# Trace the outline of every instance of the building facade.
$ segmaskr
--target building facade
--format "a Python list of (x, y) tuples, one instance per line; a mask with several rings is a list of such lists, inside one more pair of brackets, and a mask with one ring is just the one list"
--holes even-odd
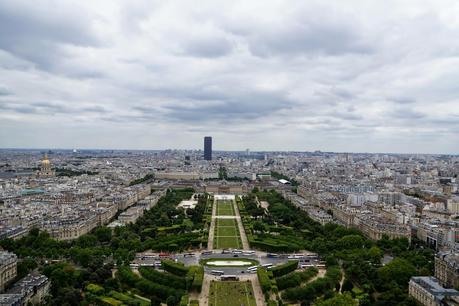
[(209, 161), (212, 160), (212, 137), (208, 136), (207, 136), (205, 137), (204, 138), (204, 159)]
[(411, 277), (409, 284), (409, 295), (422, 305), (427, 306), (453, 305), (457, 305), (458, 300), (459, 296), (459, 292), (454, 289), (446, 289), (442, 287), (436, 278), (432, 277)]
[(29, 274), (23, 278), (16, 283), (8, 292), (4, 294), (0, 294), (0, 306), (14, 306), (35, 305), (39, 305), (44, 302), (45, 297), (49, 295), (50, 286), (51, 284), (49, 280), (45, 275), (36, 274)]
[(439, 252), (435, 257), (435, 276), (440, 282), (444, 286), (448, 288), (459, 288), (459, 253), (450, 252), (444, 253), (446, 252)]
[(17, 256), (13, 253), (12, 253), (4, 251), (0, 252), (0, 292), (4, 292), (5, 286), (15, 278), (17, 274)]

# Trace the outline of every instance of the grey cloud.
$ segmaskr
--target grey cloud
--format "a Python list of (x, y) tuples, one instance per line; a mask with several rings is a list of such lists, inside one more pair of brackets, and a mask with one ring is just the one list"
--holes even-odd
[(0, 108), (1, 110), (25, 114), (32, 114), (44, 115), (67, 114), (71, 114), (75, 115), (83, 113), (105, 113), (108, 111), (103, 107), (97, 105), (84, 107), (73, 107), (61, 103), (53, 102), (35, 102), (29, 103), (25, 102), (9, 101), (0, 100)]
[(9, 96), (13, 94), (14, 93), (6, 88), (0, 86), (0, 96)]
[(31, 104), (31, 106), (35, 108), (37, 111), (37, 113), (51, 113), (49, 114), (58, 113), (72, 113), (73, 111), (69, 106), (62, 104), (64, 103), (46, 102), (36, 102)]
[(428, 116), (424, 113), (411, 108), (397, 108), (387, 113), (388, 117), (388, 119), (393, 118), (404, 119), (413, 120), (422, 119)]
[(410, 104), (416, 102), (416, 99), (412, 97), (402, 96), (396, 96), (392, 97), (387, 98), (391, 101), (401, 104)]
[(107, 111), (104, 107), (96, 105), (95, 106), (91, 106), (82, 108), (81, 110), (86, 112), (101, 113), (106, 113)]
[(248, 39), (250, 49), (253, 54), (259, 56), (264, 57), (272, 55), (313, 54), (336, 55), (351, 53), (364, 54), (372, 53), (373, 51), (371, 46), (364, 43), (355, 30), (344, 24), (328, 24), (322, 21), (315, 21), (306, 19), (290, 26), (286, 26), (282, 25), (278, 28), (269, 29), (259, 29), (259, 33), (253, 33)]
[[(75, 12), (73, 7), (69, 7), (64, 10), (56, 8), (44, 11), (43, 8), (34, 10), (29, 6), (14, 2), (6, 2), (0, 2), (0, 48), (15, 55), (33, 62), (41, 68), (50, 68), (59, 57), (66, 55), (59, 48), (59, 44), (70, 44), (86, 46), (99, 44), (96, 38), (89, 29), (90, 21), (85, 16), (83, 11), (79, 17), (72, 16)], [(34, 2), (35, 6), (45, 5), (44, 3)], [(56, 7), (62, 7), (57, 4)]]
[(168, 116), (179, 120), (206, 121), (212, 120), (217, 118), (226, 120), (251, 119), (259, 118), (278, 111), (291, 108), (296, 104), (282, 93), (278, 92), (242, 91), (223, 94), (213, 103), (206, 103), (204, 106), (197, 103), (188, 108), (182, 104), (169, 105), (165, 107)]
[(185, 42), (184, 50), (181, 54), (194, 56), (196, 57), (215, 58), (227, 55), (230, 53), (233, 47), (231, 43), (227, 39), (220, 37), (216, 37), (212, 38), (201, 38), (193, 39), (186, 43)]
[[(165, 143), (173, 147), (200, 147), (202, 133), (212, 131), (224, 149), (234, 149), (253, 140), (253, 133), (263, 133), (263, 137), (253, 143), (253, 149), (303, 149), (344, 150), (343, 147), (364, 150), (400, 151), (400, 145), (416, 137), (417, 143), (408, 149), (422, 152), (433, 147), (440, 151), (459, 151), (455, 138), (459, 121), (455, 109), (458, 91), (457, 54), (459, 43), (449, 38), (459, 36), (459, 27), (448, 19), (448, 6), (437, 2), (431, 5), (417, 4), (413, 14), (413, 4), (399, 3), (396, 8), (375, 2), (370, 6), (357, 3), (294, 1), (287, 6), (279, 1), (226, 2), (222, 10), (220, 4), (201, 3), (198, 9), (193, 3), (176, 1), (142, 1), (74, 2), (39, 0), (32, 2), (26, 0), (0, 1), (0, 130), (12, 139), (0, 139), (0, 146), (14, 145), (18, 146), (31, 145), (21, 136), (39, 131), (54, 131), (56, 124), (76, 137), (46, 137), (40, 145), (51, 146), (73, 145), (75, 139), (88, 139), (82, 130), (90, 131), (92, 143), (105, 147), (138, 148), (140, 134), (145, 147), (158, 148)], [(422, 141), (427, 133), (443, 135), (442, 140)], [(280, 127), (287, 127), (289, 134), (287, 138)], [(182, 130), (187, 137), (176, 137)], [(355, 139), (351, 145), (346, 136)]]
[(333, 94), (341, 98), (346, 99), (350, 99), (355, 97), (356, 96), (349, 91), (343, 88), (333, 88), (332, 91)]
[(24, 105), (13, 103), (11, 103), (5, 102), (4, 101), (0, 103), (0, 110), (6, 111), (10, 111), (18, 113), (27, 114), (31, 114), (36, 113), (36, 109), (33, 107), (28, 105)]
[(337, 111), (333, 111), (333, 112), (328, 113), (328, 115), (333, 117), (345, 120), (361, 120), (365, 118), (359, 114), (357, 114), (350, 112), (345, 111), (341, 112)]

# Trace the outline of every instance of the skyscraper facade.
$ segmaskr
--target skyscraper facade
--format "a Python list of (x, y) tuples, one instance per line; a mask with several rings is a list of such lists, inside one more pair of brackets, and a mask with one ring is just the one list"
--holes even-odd
[(208, 136), (207, 136), (205, 137), (204, 138), (204, 159), (207, 160), (212, 160), (212, 137)]

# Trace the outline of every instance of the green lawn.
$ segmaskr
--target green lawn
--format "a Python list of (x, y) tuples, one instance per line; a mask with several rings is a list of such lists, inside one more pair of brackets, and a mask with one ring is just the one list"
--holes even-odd
[(211, 283), (209, 295), (209, 306), (256, 306), (256, 301), (254, 296), (253, 291), (252, 285), (250, 281), (244, 282), (224, 281), (226, 282), (212, 281)]
[(232, 201), (217, 201), (216, 206), (217, 204), (217, 216), (227, 215), (228, 216), (233, 216), (235, 215), (234, 206)]
[(238, 237), (239, 235), (238, 229), (237, 228), (233, 226), (234, 227), (224, 227), (218, 226), (217, 229), (217, 236), (234, 236)]
[(216, 249), (235, 248), (242, 248), (242, 242), (240, 238), (240, 235), (236, 219), (218, 219), (217, 217), (216, 222), (214, 241), (214, 246)]
[(242, 243), (240, 238), (236, 236), (232, 237), (222, 237), (216, 236), (214, 239), (214, 247), (217, 249), (236, 248), (242, 248)]
[(216, 222), (216, 226), (235, 226), (237, 225), (237, 221), (234, 219), (218, 219), (217, 217)]

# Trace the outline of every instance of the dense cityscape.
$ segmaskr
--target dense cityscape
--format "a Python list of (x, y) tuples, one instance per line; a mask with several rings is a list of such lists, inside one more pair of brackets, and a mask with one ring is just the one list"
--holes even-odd
[(0, 306), (459, 306), (459, 50), (459, 0), (249, 0), (167, 0), (0, 0)]
[[(458, 189), (459, 157), (452, 155), (427, 155), (314, 152), (288, 152), (212, 151), (212, 137), (205, 137), (203, 150), (127, 151), (105, 150), (33, 150), (3, 149), (0, 154), (1, 256), (1, 305), (160, 305), (280, 305), (300, 303), (306, 305), (455, 305), (459, 300), (459, 217), (459, 194)], [(241, 288), (223, 287), (248, 283)]]

